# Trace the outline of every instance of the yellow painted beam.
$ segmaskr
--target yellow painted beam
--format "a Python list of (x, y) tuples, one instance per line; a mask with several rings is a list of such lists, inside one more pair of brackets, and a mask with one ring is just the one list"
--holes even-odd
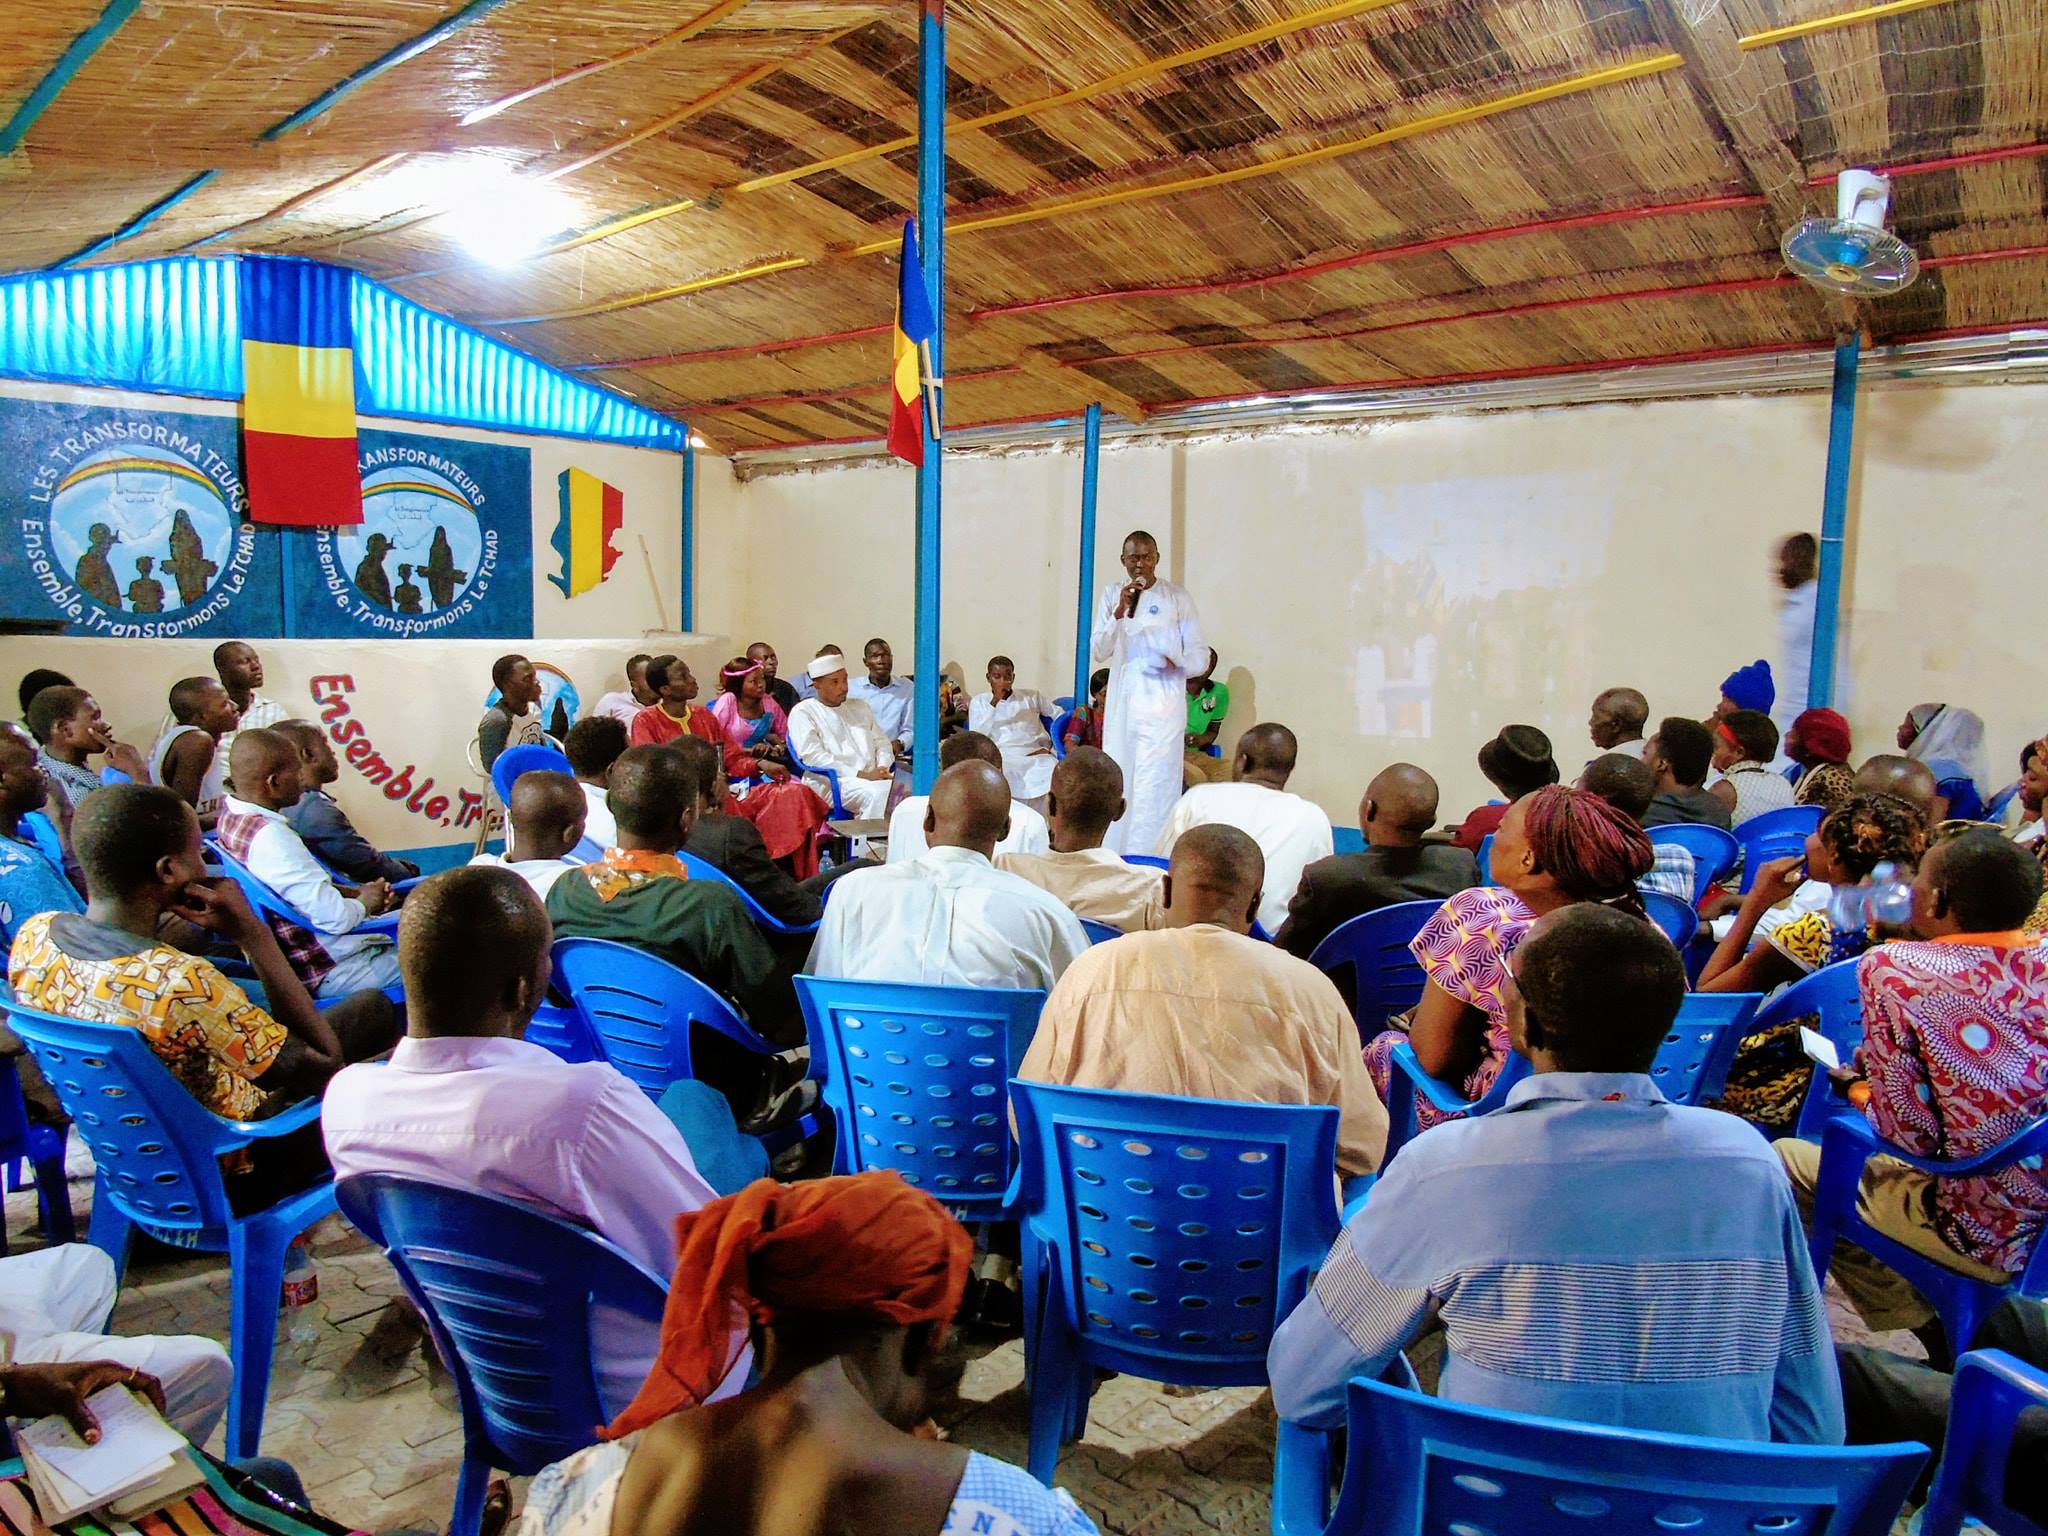
[(696, 279), (652, 292), (624, 296), (574, 308), (511, 318), (473, 322), (484, 325), (508, 327), (587, 317), (680, 297), (811, 265), (809, 258), (793, 257), (759, 264), (727, 273)]
[(1885, 0), (1885, 2), (1834, 15), (1815, 18), (1743, 36), (1737, 45), (1744, 51), (1777, 45), (1791, 40), (1850, 26), (1863, 24), (1951, 2), (1951, 0)]

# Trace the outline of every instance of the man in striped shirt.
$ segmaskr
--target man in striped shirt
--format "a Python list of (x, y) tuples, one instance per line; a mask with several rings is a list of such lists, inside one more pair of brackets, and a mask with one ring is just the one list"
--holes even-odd
[(1824, 1312), (1789, 1184), (1767, 1144), (1733, 1117), (1668, 1103), (1646, 1073), (1686, 991), (1677, 953), (1648, 925), (1612, 909), (1582, 903), (1543, 917), (1513, 957), (1508, 1016), (1514, 1046), (1535, 1068), (1494, 1115), (1443, 1124), (1403, 1148), (1336, 1243), (1311, 1292), (1277, 1331), (1268, 1359), (1276, 1407), (1285, 1419), (1324, 1427), (1342, 1422), (1348, 1379), (1377, 1375), (1434, 1320), (1448, 1336), (1440, 1395), (1479, 1406), (1636, 1429), (1798, 1443), (1839, 1444), (1844, 1435), (1840, 1388)]

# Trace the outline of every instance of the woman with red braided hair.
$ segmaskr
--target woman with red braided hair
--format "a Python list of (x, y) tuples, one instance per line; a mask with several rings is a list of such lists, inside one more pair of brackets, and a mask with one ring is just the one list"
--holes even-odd
[[(1648, 921), (1635, 882), (1654, 865), (1654, 851), (1641, 826), (1602, 798), (1586, 791), (1553, 784), (1511, 804), (1495, 835), (1490, 867), (1497, 885), (1476, 887), (1452, 896), (1410, 945), (1427, 978), (1423, 996), (1405, 1025), (1384, 1031), (1365, 1045), (1366, 1064), (1384, 1101), (1387, 1096), (1394, 1047), (1406, 1038), (1424, 1070), (1440, 1081), (1457, 1084), (1466, 1099), (1481, 1097), (1497, 1079), (1510, 1054), (1505, 995), (1507, 961), (1538, 917), (1581, 901), (1607, 905)], [(1418, 1125), (1425, 1129), (1444, 1117), (1418, 1095)]]
[[(962, 1299), (974, 1247), (970, 1236), (937, 1202), (890, 1171), (785, 1186), (766, 1179), (677, 1219), (678, 1261), (663, 1321), (660, 1355), (639, 1395), (595, 1446), (541, 1472), (528, 1493), (519, 1536), (936, 1536), (943, 1532), (998, 1532), (1008, 1536), (1098, 1536), (1097, 1529), (1065, 1493), (1047, 1489), (1014, 1465), (906, 1432), (926, 1416), (927, 1375)], [(742, 1395), (708, 1402), (736, 1361), (734, 1316), (750, 1319), (759, 1379)]]

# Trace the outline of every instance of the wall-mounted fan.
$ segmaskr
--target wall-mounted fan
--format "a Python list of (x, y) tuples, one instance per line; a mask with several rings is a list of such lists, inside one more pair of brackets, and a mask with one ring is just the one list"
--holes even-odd
[(1919, 261), (1912, 247), (1884, 227), (1890, 189), (1887, 177), (1863, 170), (1847, 170), (1837, 177), (1837, 217), (1806, 219), (1784, 233), (1780, 250), (1788, 267), (1802, 279), (1828, 292), (1855, 297), (1873, 297), (1896, 293), (1913, 282), (1919, 273)]

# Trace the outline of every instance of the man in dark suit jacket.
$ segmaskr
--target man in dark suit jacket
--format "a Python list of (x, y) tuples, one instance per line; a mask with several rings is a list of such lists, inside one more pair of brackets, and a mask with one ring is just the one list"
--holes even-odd
[(1307, 865), (1275, 942), (1299, 958), (1307, 959), (1319, 943), (1345, 921), (1389, 905), (1420, 900), (1442, 900), (1480, 882), (1474, 854), (1448, 844), (1423, 844), (1422, 837), (1436, 822), (1440, 789), (1429, 773), (1413, 764), (1399, 763), (1382, 770), (1369, 785), (1359, 812), (1368, 847), (1360, 852), (1338, 854)]

